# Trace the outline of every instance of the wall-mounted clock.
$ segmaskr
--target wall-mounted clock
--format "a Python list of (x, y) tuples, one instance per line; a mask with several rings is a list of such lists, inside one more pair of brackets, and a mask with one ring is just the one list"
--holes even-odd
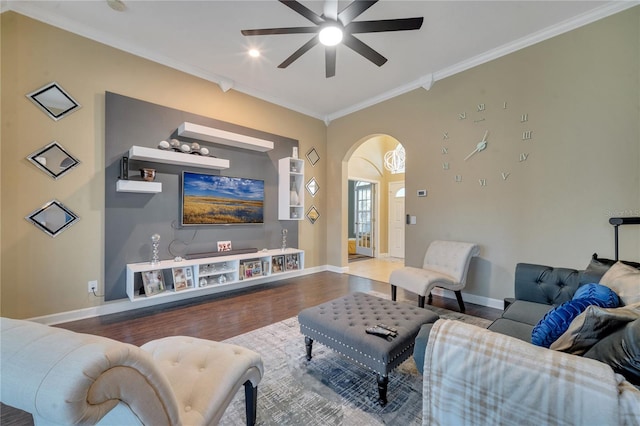
[(505, 101), (498, 105), (479, 103), (471, 110), (459, 111), (450, 127), (442, 132), (442, 141), (440, 152), (442, 159), (442, 170), (451, 176), (451, 181), (458, 183), (471, 182), (482, 187), (499, 181), (506, 182), (519, 169), (518, 165), (528, 161), (530, 149), (534, 136), (529, 120), (529, 115), (525, 112), (515, 113), (509, 108), (509, 104)]

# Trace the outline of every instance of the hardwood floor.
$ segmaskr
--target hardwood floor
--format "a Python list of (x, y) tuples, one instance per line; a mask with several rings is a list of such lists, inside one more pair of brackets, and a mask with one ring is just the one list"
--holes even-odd
[[(356, 291), (376, 291), (389, 294), (390, 288), (388, 283), (354, 275), (329, 272), (321, 272), (226, 294), (203, 297), (196, 300), (180, 302), (61, 324), (56, 326), (74, 331), (103, 336), (140, 346), (150, 340), (175, 335), (185, 335), (219, 341), (295, 316), (301, 310)], [(2, 405), (0, 425), (32, 425), (33, 421), (30, 415), (14, 408)], [(491, 320), (498, 318), (502, 311), (468, 303), (465, 313)], [(452, 310), (459, 310), (456, 300), (433, 296), (433, 305)], [(398, 300), (407, 300), (417, 304), (417, 296), (398, 290)]]

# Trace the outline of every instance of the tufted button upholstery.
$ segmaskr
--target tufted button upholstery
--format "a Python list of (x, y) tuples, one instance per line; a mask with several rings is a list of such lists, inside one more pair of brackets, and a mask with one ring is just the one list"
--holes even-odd
[[(370, 369), (384, 376), (412, 355), (415, 338), (422, 324), (434, 322), (440, 317), (431, 311), (407, 304), (395, 302), (359, 292), (301, 311), (298, 317), (302, 334), (344, 355), (353, 361)], [(381, 323), (398, 329), (398, 336), (390, 342), (381, 337), (366, 334), (365, 329)]]
[(139, 347), (102, 337), (79, 333), (22, 320), (1, 318), (2, 343), (1, 348), (2, 402), (32, 413), (36, 424), (100, 424), (195, 425), (216, 424), (239, 387), (248, 383), (255, 389), (263, 374), (263, 365), (259, 354), (238, 346), (189, 337), (177, 336), (156, 340)]
[(460, 292), (466, 285), (467, 272), (472, 258), (479, 255), (480, 251), (478, 245), (472, 243), (451, 241), (444, 241), (436, 240), (431, 243), (427, 249), (423, 262), (422, 268), (407, 266), (393, 271), (390, 276), (389, 281), (392, 287), (392, 296), (395, 301), (395, 287), (400, 287), (417, 294), (421, 297), (420, 306), (424, 306), (424, 298), (435, 287), (442, 287), (456, 292), (461, 311), (464, 312), (464, 306)]

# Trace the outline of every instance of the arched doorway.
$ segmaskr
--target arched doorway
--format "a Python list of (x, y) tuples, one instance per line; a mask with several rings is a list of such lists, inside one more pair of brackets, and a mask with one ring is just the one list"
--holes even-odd
[[(396, 191), (390, 192), (390, 184), (397, 188), (404, 188), (404, 168), (393, 172), (385, 167), (385, 156), (389, 157), (388, 153), (402, 147), (398, 140), (388, 135), (371, 135), (356, 142), (345, 156), (347, 184), (343, 186), (347, 192), (347, 208), (342, 217), (347, 233), (343, 238), (344, 243), (348, 245), (347, 263), (353, 265), (354, 260), (362, 260), (361, 254), (384, 260), (392, 256), (402, 258), (404, 254), (404, 198), (397, 196)], [(396, 246), (391, 253), (391, 242)], [(350, 267), (348, 272), (354, 269), (359, 269)]]

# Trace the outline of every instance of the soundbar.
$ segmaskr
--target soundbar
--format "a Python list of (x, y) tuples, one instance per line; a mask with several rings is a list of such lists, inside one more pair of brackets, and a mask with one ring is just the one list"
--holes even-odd
[(211, 257), (227, 256), (231, 255), (249, 253), (254, 253), (258, 252), (258, 248), (243, 248), (241, 249), (235, 249), (227, 251), (206, 252), (189, 254), (186, 257), (189, 259), (197, 259)]

